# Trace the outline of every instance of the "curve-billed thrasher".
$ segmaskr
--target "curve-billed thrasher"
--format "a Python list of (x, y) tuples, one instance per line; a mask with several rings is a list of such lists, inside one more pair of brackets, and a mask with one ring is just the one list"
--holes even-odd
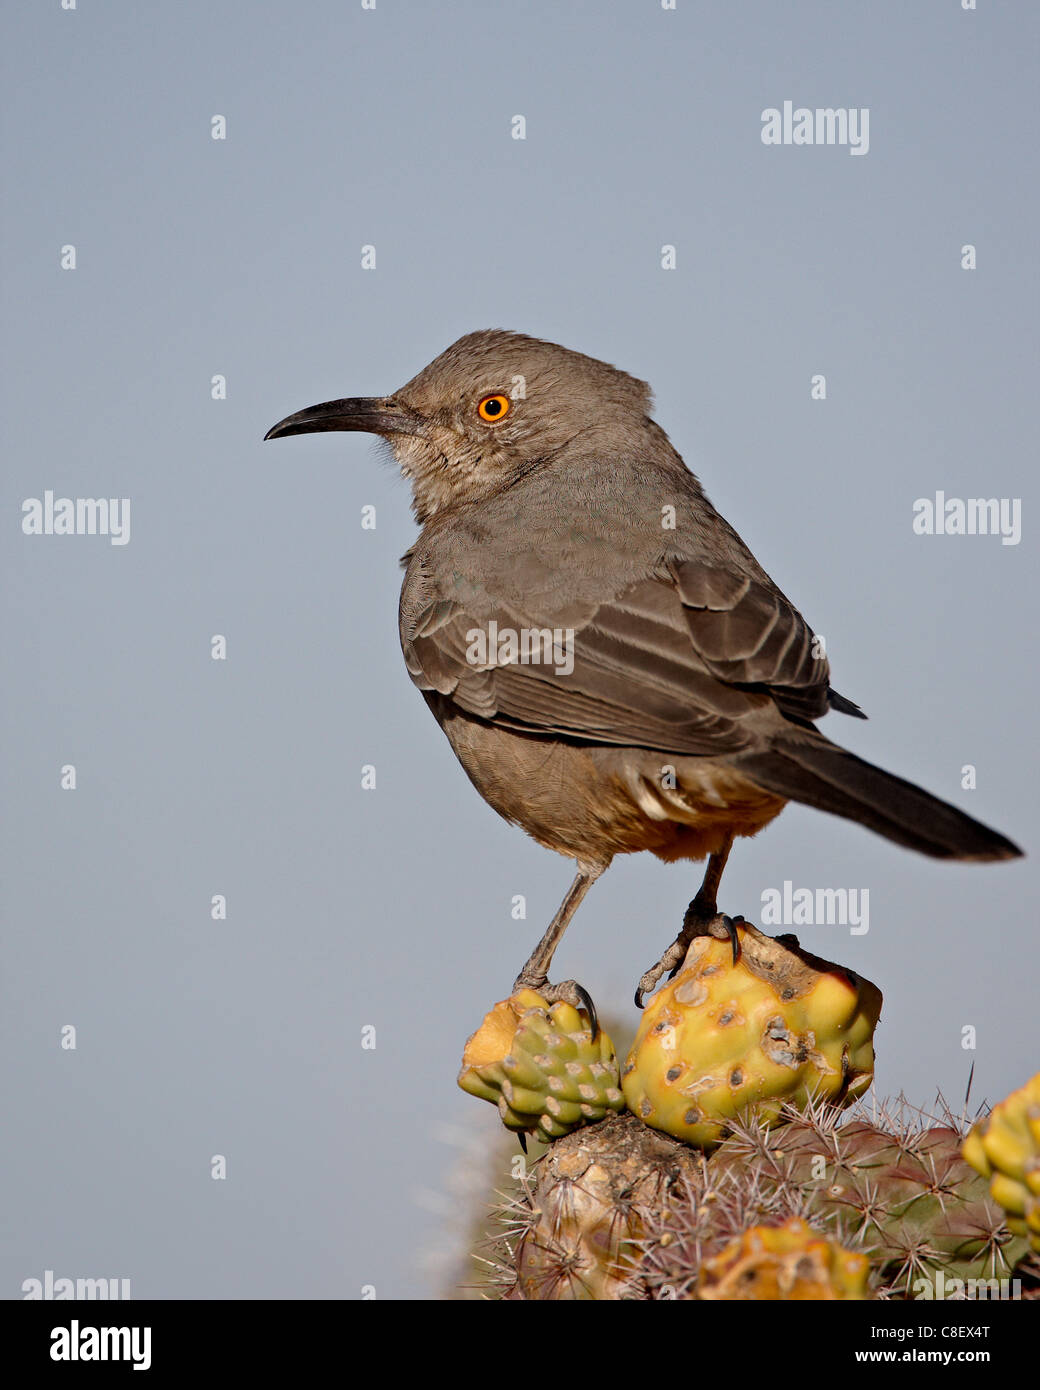
[[(528, 336), (493, 329), (463, 336), (393, 396), (330, 401), (290, 415), (265, 438), (332, 430), (368, 431), (386, 437), (410, 486), (421, 534), (406, 556), (399, 629), (407, 667), (476, 788), (502, 816), (577, 864), (578, 876), (514, 985), (545, 990), (553, 951), (588, 888), (617, 854), (647, 849), (666, 861), (709, 858), (705, 878), (675, 943), (641, 981), (636, 1002), (681, 958), (693, 934), (733, 928), (715, 906), (719, 880), (734, 837), (755, 835), (792, 799), (856, 821), (903, 845), (942, 859), (1001, 860), (1021, 854), (1009, 840), (919, 788), (839, 748), (812, 724), (830, 709), (865, 717), (829, 685), (829, 665), (805, 621), (710, 502), (650, 413), (648, 385), (600, 361)], [(569, 980), (547, 991), (591, 1008), (584, 991)]]

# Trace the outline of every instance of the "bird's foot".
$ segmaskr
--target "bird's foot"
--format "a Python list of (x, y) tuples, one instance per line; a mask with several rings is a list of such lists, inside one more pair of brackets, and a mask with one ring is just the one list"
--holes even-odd
[(523, 989), (531, 989), (541, 996), (548, 1004), (565, 1001), (587, 1016), (593, 1041), (599, 1033), (598, 1013), (591, 996), (585, 988), (573, 979), (550, 985), (545, 976), (539, 977), (531, 973), (522, 972), (513, 984), (512, 993), (515, 994)]
[(715, 903), (703, 904), (696, 899), (688, 906), (681, 931), (656, 964), (643, 974), (636, 989), (634, 998), (637, 1008), (642, 1009), (646, 995), (651, 994), (667, 971), (669, 980), (677, 974), (683, 963), (690, 945), (696, 937), (706, 935), (731, 941), (734, 965), (739, 955), (737, 924), (744, 922), (743, 915), (732, 917), (719, 913)]

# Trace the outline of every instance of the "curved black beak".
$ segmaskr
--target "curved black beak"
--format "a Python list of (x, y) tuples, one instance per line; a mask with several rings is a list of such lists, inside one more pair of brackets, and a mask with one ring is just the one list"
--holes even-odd
[(326, 402), (304, 409), (281, 420), (266, 433), (265, 440), (300, 434), (329, 431), (359, 431), (385, 435), (398, 434), (419, 435), (424, 432), (424, 422), (419, 414), (391, 398), (346, 398)]

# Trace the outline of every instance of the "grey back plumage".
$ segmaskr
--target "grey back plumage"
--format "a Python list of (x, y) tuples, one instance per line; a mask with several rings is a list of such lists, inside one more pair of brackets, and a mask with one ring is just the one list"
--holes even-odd
[[(579, 354), (516, 335), (478, 334), (460, 341), (397, 396), (416, 409), (426, 390), (458, 395), (449, 383), (474, 348), (477, 362), (462, 375), (477, 394), (522, 374), (527, 392), (513, 410), (536, 419), (544, 409), (552, 424), (524, 425), (523, 439), (545, 438), (545, 456), (524, 453), (490, 493), (444, 501), (430, 516), (410, 555), (401, 598), (401, 636), (409, 671), (418, 687), (448, 696), (463, 712), (504, 725), (592, 743), (625, 744), (678, 753), (713, 754), (749, 748), (768, 734), (779, 712), (812, 720), (828, 709), (829, 667), (805, 621), (712, 506), (660, 427), (648, 417), (650, 395), (642, 383)], [(467, 633), (494, 621), (500, 629), (574, 629), (574, 670), (562, 675), (549, 663), (478, 668), (467, 656)]]

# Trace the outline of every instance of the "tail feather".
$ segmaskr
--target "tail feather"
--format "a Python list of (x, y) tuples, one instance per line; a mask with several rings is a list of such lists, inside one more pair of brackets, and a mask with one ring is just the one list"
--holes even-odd
[(937, 858), (982, 861), (995, 861), (1021, 857), (1022, 851), (1007, 838), (913, 784), (871, 764), (819, 736), (802, 739), (778, 739), (768, 750), (740, 755), (734, 762), (757, 784), (768, 791), (863, 824), (892, 841)]

